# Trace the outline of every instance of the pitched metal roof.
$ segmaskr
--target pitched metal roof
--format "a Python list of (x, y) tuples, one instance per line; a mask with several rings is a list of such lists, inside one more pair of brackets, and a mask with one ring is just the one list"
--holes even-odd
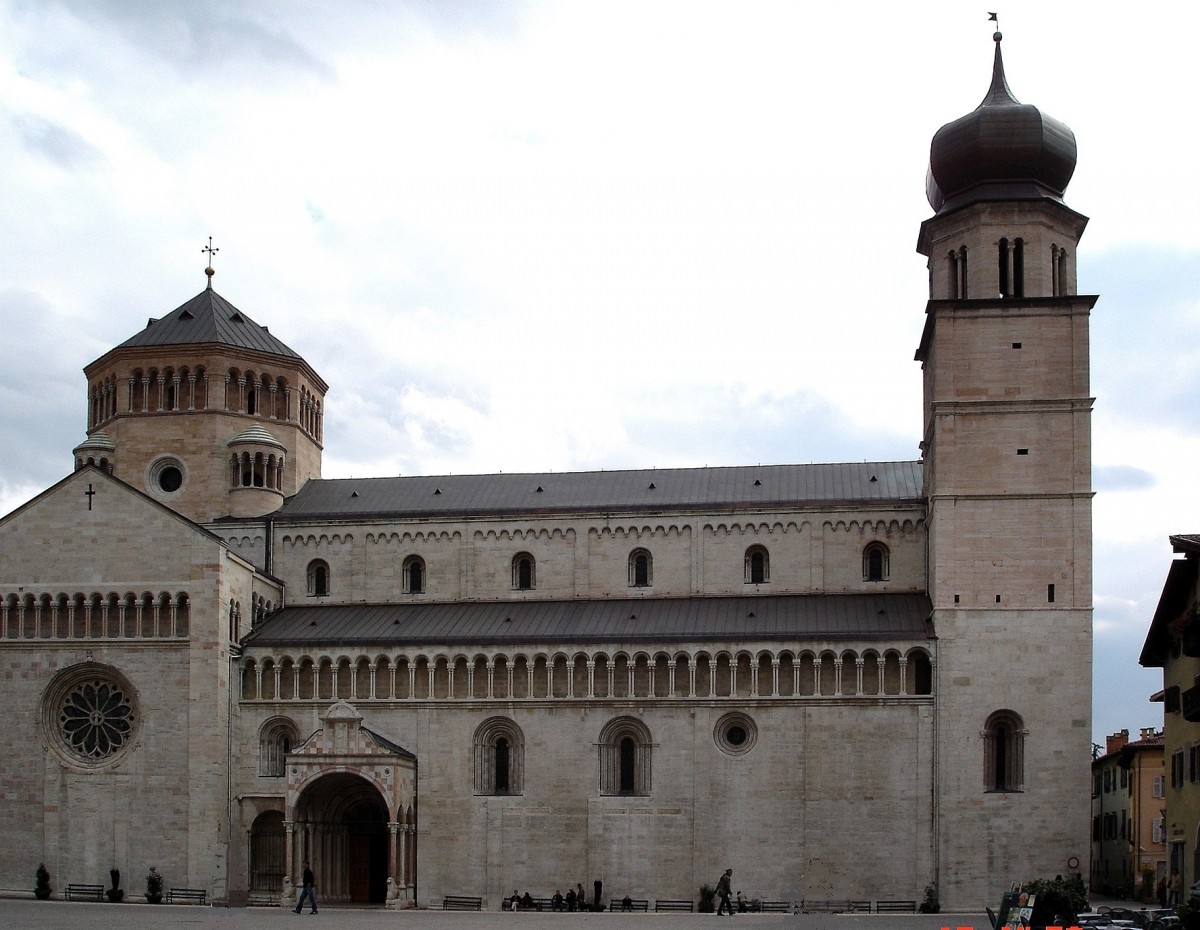
[(372, 516), (486, 515), (551, 512), (701, 509), (889, 503), (919, 503), (922, 499), (922, 470), (920, 462), (901, 462), (718, 467), (551, 473), (530, 473), (310, 480), (273, 515), (276, 522)]
[(300, 359), (298, 354), (211, 289), (206, 289), (161, 319), (151, 319), (143, 330), (121, 344), (118, 348), (213, 343)]
[(838, 595), (607, 599), (581, 600), (307, 606), (284, 607), (249, 634), (244, 641), (246, 647), (308, 647), (322, 645), (379, 645), (393, 648), (426, 645), (514, 645), (604, 643), (701, 642), (754, 639), (795, 641), (860, 640), (880, 641), (925, 640), (933, 638), (930, 601), (925, 594), (850, 594)]

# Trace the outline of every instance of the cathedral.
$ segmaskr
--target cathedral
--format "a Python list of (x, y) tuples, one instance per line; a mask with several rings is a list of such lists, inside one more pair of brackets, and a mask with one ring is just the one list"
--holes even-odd
[(991, 83), (980, 106), (933, 135), (926, 189), (933, 213), (921, 224), (916, 249), (928, 260), (929, 298), (915, 359), (924, 374), (918, 461), (346, 479), (321, 478), (326, 382), (291, 346), (208, 287), (86, 366), (87, 433), (65, 478), (0, 520), (0, 696), (10, 715), (1, 766), (0, 888), (31, 888), (42, 861), (56, 891), (122, 870), (134, 897), (151, 866), (173, 887), (201, 889), (218, 903), (278, 905), (293, 902), (305, 860), (312, 863), (322, 901), (437, 908), (446, 895), (478, 896), (492, 909), (515, 887), (541, 894), (602, 880), (604, 898), (694, 899), (729, 866), (747, 897), (918, 901), (931, 884), (946, 908), (981, 908), (1012, 882), (1079, 871), (1088, 849), (1092, 613), (1089, 316), (1096, 297), (1076, 294), (1076, 249), (1087, 220), (1062, 200), (1077, 159), (1072, 130), (1009, 91), (997, 32)]

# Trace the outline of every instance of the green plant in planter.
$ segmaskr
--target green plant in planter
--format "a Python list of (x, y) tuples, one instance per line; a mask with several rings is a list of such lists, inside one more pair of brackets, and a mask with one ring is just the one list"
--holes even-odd
[(110, 902), (118, 903), (123, 901), (124, 890), (120, 888), (121, 878), (120, 870), (115, 868), (110, 870), (110, 878), (113, 886), (105, 891), (106, 896)]
[(155, 904), (160, 903), (162, 899), (163, 879), (160, 873), (152, 866), (149, 871), (146, 878), (146, 888), (145, 897), (148, 903)]
[(1080, 912), (1086, 910), (1088, 905), (1087, 890), (1080, 877), (1076, 875), (1069, 878), (1044, 879), (1026, 882), (1021, 886), (1021, 890), (1036, 896), (1031, 922), (1031, 926), (1045, 926), (1068, 921), (1074, 922)]
[(715, 904), (716, 890), (714, 886), (705, 884), (700, 887), (699, 892), (700, 899), (698, 909), (699, 913), (715, 913)]
[(931, 882), (925, 887), (923, 900), (919, 906), (919, 912), (924, 913), (935, 914), (940, 912), (940, 905), (935, 884)]
[(50, 875), (44, 864), (40, 863), (36, 871), (35, 897), (40, 900), (45, 900), (49, 898), (52, 892), (50, 885)]

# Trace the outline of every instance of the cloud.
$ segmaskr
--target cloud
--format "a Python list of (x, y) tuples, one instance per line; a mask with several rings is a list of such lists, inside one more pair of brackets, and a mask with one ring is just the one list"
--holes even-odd
[(1155, 476), (1146, 470), (1131, 466), (1114, 465), (1112, 466), (1094, 466), (1093, 471), (1093, 489), (1098, 492), (1102, 491), (1111, 492), (1148, 490), (1154, 488), (1157, 483)]
[(101, 164), (106, 160), (101, 151), (72, 129), (34, 115), (14, 115), (9, 119), (23, 146), (30, 151), (42, 156), (68, 171), (84, 169)]
[(113, 31), (130, 45), (159, 59), (191, 80), (201, 73), (228, 73), (232, 65), (240, 61), (311, 73), (326, 79), (333, 76), (333, 68), (298, 42), (280, 23), (290, 19), (268, 5), (257, 8), (260, 20), (275, 12), (274, 22), (266, 23), (251, 18), (257, 7), (232, 0), (214, 0), (207, 2), (162, 3), (157, 0), (59, 0), (63, 5), (82, 21)]

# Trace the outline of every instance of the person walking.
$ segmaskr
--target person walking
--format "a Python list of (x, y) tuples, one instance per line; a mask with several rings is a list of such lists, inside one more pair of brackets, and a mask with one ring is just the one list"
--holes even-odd
[(307, 859), (303, 864), (303, 886), (294, 912), (300, 915), (306, 898), (309, 900), (311, 907), (310, 914), (318, 913), (315, 892), (315, 877)]
[(716, 892), (720, 900), (716, 913), (720, 917), (723, 911), (727, 912), (728, 916), (733, 916), (733, 911), (731, 903), (731, 881), (733, 872), (732, 868), (728, 868), (718, 881), (716, 888)]

